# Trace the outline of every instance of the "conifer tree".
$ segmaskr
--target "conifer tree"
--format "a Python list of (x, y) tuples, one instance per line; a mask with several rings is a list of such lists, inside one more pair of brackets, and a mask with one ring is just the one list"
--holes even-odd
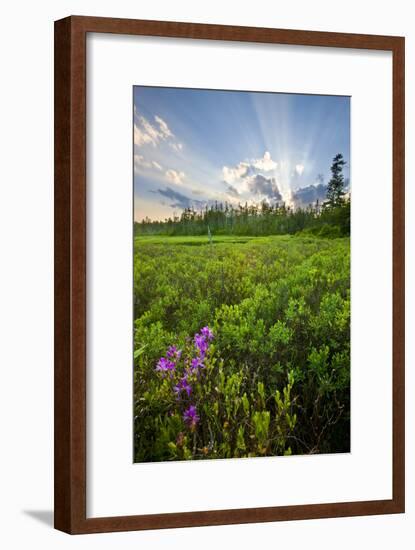
[(344, 201), (344, 184), (343, 167), (346, 163), (341, 153), (339, 153), (333, 158), (333, 162), (331, 168), (332, 176), (328, 184), (326, 196), (327, 196), (328, 206), (332, 207), (341, 206)]

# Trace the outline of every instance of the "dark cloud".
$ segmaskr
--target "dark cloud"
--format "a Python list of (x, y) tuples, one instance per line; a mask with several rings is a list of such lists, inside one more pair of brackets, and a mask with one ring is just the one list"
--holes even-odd
[(248, 184), (249, 189), (252, 193), (265, 196), (274, 201), (282, 201), (282, 196), (280, 192), (275, 178), (271, 177), (268, 178), (258, 173), (257, 175), (250, 177)]
[(158, 193), (163, 196), (173, 201), (169, 206), (176, 208), (183, 208), (181, 209), (204, 205), (203, 201), (193, 199), (176, 191), (169, 187), (164, 188), (166, 189), (159, 189), (153, 193)]
[(240, 195), (240, 194), (236, 188), (232, 185), (230, 184), (226, 184), (227, 186), (227, 191), (229, 194), (230, 195), (234, 197), (239, 197)]
[(311, 204), (314, 204), (318, 200), (321, 204), (326, 198), (327, 186), (323, 184), (312, 185), (313, 184), (306, 187), (301, 188), (294, 191), (292, 196), (294, 203), (296, 207), (305, 207)]

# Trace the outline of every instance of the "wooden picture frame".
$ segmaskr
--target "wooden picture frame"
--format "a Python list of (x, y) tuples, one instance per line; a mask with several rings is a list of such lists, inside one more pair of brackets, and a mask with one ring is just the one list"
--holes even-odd
[[(405, 492), (404, 457), (404, 163), (404, 38), (400, 37), (273, 29), (154, 21), (72, 16), (55, 22), (55, 384), (55, 432), (55, 527), (70, 534), (260, 522), (399, 513), (404, 512)], [(87, 518), (86, 509), (86, 303), (86, 103), (86, 35), (90, 32), (198, 39), (391, 51), (393, 58), (393, 391), (393, 496), (391, 500), (381, 500), (173, 513), (115, 517)]]

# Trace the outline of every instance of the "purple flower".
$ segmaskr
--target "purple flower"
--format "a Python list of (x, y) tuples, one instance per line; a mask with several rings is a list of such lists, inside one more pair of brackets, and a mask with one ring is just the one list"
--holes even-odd
[(174, 369), (175, 371), (175, 363), (171, 361), (164, 357), (163, 357), (159, 359), (159, 360), (156, 367), (156, 371), (163, 372), (161, 373), (166, 374), (168, 371), (172, 376)]
[(170, 346), (167, 351), (167, 354), (166, 354), (169, 359), (174, 359), (179, 360), (181, 356), (181, 350), (178, 350), (176, 346)]
[(190, 405), (186, 410), (183, 415), (183, 418), (186, 424), (193, 430), (194, 430), (196, 426), (200, 419), (197, 413), (196, 406), (192, 405)]
[(192, 388), (188, 382), (187, 378), (183, 377), (173, 389), (175, 393), (179, 396), (183, 390), (184, 391), (186, 392), (189, 397), (192, 391)]
[(195, 345), (199, 352), (201, 358), (203, 359), (206, 353), (208, 348), (208, 344), (205, 339), (203, 335), (199, 334), (196, 334), (194, 338)]
[(200, 332), (203, 337), (208, 341), (210, 341), (212, 340), (214, 336), (212, 330), (207, 326), (206, 326), (202, 328)]
[(200, 368), (204, 368), (204, 364), (202, 362), (201, 358), (197, 357), (191, 360), (191, 370), (194, 371)]

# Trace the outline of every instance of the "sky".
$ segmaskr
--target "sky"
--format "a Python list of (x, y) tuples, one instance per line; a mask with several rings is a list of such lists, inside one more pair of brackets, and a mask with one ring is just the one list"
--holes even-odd
[(283, 203), (291, 207), (306, 206), (324, 198), (333, 157), (338, 153), (342, 153), (347, 163), (344, 169), (344, 177), (349, 180), (350, 138), (350, 97), (333, 96), (210, 90), (134, 86), (134, 220), (139, 221), (147, 217), (153, 220), (163, 220), (174, 215), (180, 215), (184, 208), (192, 207), (198, 210), (216, 201), (231, 204), (259, 203), (265, 200), (270, 204)]

